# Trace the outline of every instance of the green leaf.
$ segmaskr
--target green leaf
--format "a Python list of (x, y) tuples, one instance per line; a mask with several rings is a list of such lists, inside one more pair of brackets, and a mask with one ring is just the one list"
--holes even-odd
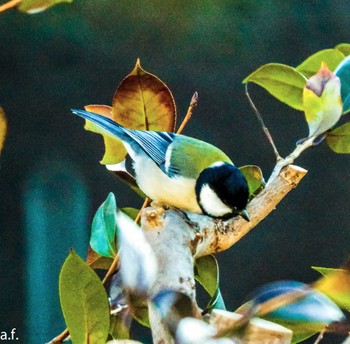
[(311, 268), (316, 271), (323, 275), (324, 276), (328, 276), (330, 274), (340, 271), (344, 270), (343, 269), (331, 268), (320, 267), (312, 266)]
[(298, 110), (303, 110), (303, 106), (302, 95), (303, 89), (306, 84), (306, 78), (298, 71), (294, 68), (283, 64), (271, 63), (262, 66), (244, 79), (243, 83), (253, 82), (264, 88), (272, 95), (289, 106)]
[(250, 200), (256, 196), (264, 187), (265, 185), (265, 181), (261, 170), (258, 166), (252, 165), (247, 165), (239, 168), (242, 173), (246, 179), (248, 183), (249, 190)]
[(337, 49), (326, 49), (318, 52), (314, 54), (309, 57), (299, 65), (295, 68), (301, 73), (308, 77), (308, 78), (317, 73), (321, 67), (322, 63), (326, 63), (326, 64), (331, 71), (334, 71), (339, 64), (345, 57), (343, 53)]
[(3, 148), (7, 132), (7, 122), (4, 110), (0, 107), (0, 154)]
[(334, 152), (339, 153), (345, 154), (346, 153), (350, 153), (350, 122), (348, 122), (343, 125), (331, 131), (327, 134), (326, 141), (327, 144)]
[(122, 212), (128, 216), (133, 220), (135, 220), (140, 210), (135, 208), (129, 207), (125, 207), (120, 209)]
[(344, 114), (349, 112), (350, 110), (350, 56), (348, 56), (341, 62), (335, 71), (335, 73), (338, 77), (340, 79), (341, 85), (341, 97), (343, 105), (343, 112)]
[(216, 259), (213, 255), (209, 255), (197, 259), (195, 263), (195, 278), (203, 287), (208, 293), (212, 297), (206, 308), (205, 313), (206, 313), (213, 309), (220, 309), (225, 310), (226, 308), (220, 291), (219, 284), (219, 268)]
[(132, 317), (142, 325), (148, 328), (150, 328), (151, 327), (149, 319), (149, 314), (148, 307), (146, 306), (133, 306), (133, 310)]
[(67, 327), (70, 333), (71, 339), (74, 344), (96, 344), (105, 343), (108, 335), (110, 323), (109, 306), (107, 295), (105, 290), (99, 278), (93, 270), (72, 250), (62, 267), (59, 279), (59, 291), (61, 306)]
[(346, 56), (350, 55), (350, 44), (346, 43), (340, 43), (342, 44), (338, 44), (335, 48), (341, 52)]
[(114, 258), (117, 254), (118, 250), (117, 245), (117, 227), (116, 223), (117, 213), (116, 199), (113, 193), (110, 193), (107, 198), (105, 202), (100, 206), (95, 215), (92, 224), (92, 230), (90, 240), (90, 245), (93, 250), (97, 253), (105, 257)]
[(112, 337), (114, 340), (121, 339), (129, 339), (130, 337), (130, 320), (126, 319), (118, 314), (116, 315), (112, 315), (110, 321), (110, 328), (109, 332)]
[(35, 14), (43, 11), (54, 5), (61, 3), (71, 3), (74, 1), (72, 0), (21, 0), (21, 2), (18, 8), (20, 11), (25, 12), (29, 14)]

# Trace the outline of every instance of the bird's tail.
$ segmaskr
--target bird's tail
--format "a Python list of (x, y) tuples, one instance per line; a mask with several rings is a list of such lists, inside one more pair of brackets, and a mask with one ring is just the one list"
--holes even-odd
[(113, 137), (116, 137), (123, 140), (127, 135), (125, 131), (126, 131), (126, 129), (117, 123), (110, 119), (106, 117), (90, 112), (83, 110), (76, 109), (72, 109), (73, 114), (77, 115), (97, 125), (106, 131), (106, 134)]

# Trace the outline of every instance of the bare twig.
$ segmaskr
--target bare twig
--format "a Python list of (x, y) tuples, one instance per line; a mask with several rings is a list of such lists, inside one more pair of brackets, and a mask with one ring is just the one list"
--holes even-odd
[(323, 331), (321, 332), (320, 332), (315, 342), (313, 343), (315, 344), (319, 344), (320, 343), (324, 336), (324, 331)]
[(245, 92), (249, 102), (257, 117), (257, 118), (259, 121), (266, 136), (272, 147), (277, 161), (283, 160), (279, 153), (271, 135), (263, 120), (261, 115), (257, 109), (249, 94), (248, 89), (248, 84), (245, 84)]
[(0, 12), (3, 12), (14, 7), (18, 6), (21, 2), (21, 0), (12, 0), (0, 6)]
[(66, 330), (65, 330), (59, 335), (53, 339), (48, 343), (46, 344), (59, 344), (63, 343), (65, 339), (69, 336), (69, 332), (67, 328)]
[(178, 130), (177, 129), (177, 134), (180, 134), (183, 130), (192, 116), (193, 110), (197, 105), (198, 101), (198, 94), (196, 91), (193, 95), (186, 115)]

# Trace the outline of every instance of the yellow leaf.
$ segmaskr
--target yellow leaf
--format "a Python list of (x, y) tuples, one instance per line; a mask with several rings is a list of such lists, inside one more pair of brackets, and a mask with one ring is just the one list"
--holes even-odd
[[(120, 140), (111, 137), (106, 135), (103, 129), (89, 121), (86, 120), (84, 129), (92, 132), (101, 134), (103, 136), (105, 148), (105, 153), (102, 160), (100, 162), (101, 164), (108, 165), (116, 164), (124, 160), (127, 154), (127, 152), (124, 146)], [(112, 109), (110, 106), (102, 105), (89, 105), (85, 106), (85, 111), (89, 111), (114, 120), (112, 113)]]
[(168, 87), (156, 76), (149, 73), (142, 69), (138, 58), (134, 70), (121, 82), (114, 96), (113, 103), (113, 119), (123, 126), (133, 129), (160, 131), (174, 131), (176, 119), (176, 109), (173, 97)]
[(5, 139), (7, 132), (7, 122), (4, 110), (0, 107), (0, 153), (2, 150), (4, 145)]

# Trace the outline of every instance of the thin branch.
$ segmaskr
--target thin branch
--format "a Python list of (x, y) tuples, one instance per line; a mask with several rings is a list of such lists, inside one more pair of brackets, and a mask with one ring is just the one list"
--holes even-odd
[(257, 118), (265, 134), (273, 149), (277, 161), (283, 160), (279, 153), (271, 135), (263, 120), (261, 115), (257, 109), (249, 94), (248, 89), (248, 84), (245, 84), (245, 92), (249, 102), (256, 115)]
[(319, 333), (319, 335), (314, 343), (315, 344), (319, 344), (323, 338), (324, 336), (324, 331), (323, 331)]
[(197, 105), (198, 101), (198, 94), (196, 91), (193, 95), (186, 115), (178, 130), (177, 129), (177, 134), (180, 134), (183, 130), (192, 116), (193, 110)]
[(21, 2), (21, 0), (12, 0), (0, 6), (0, 12), (3, 12), (14, 7), (18, 6)]
[(140, 221), (143, 210), (149, 205), (151, 201), (150, 198), (146, 197), (145, 200), (134, 221), (136, 224)]
[(53, 339), (48, 343), (46, 344), (59, 344), (63, 343), (65, 339), (69, 336), (69, 332), (67, 328), (66, 330), (65, 330), (59, 335)]

